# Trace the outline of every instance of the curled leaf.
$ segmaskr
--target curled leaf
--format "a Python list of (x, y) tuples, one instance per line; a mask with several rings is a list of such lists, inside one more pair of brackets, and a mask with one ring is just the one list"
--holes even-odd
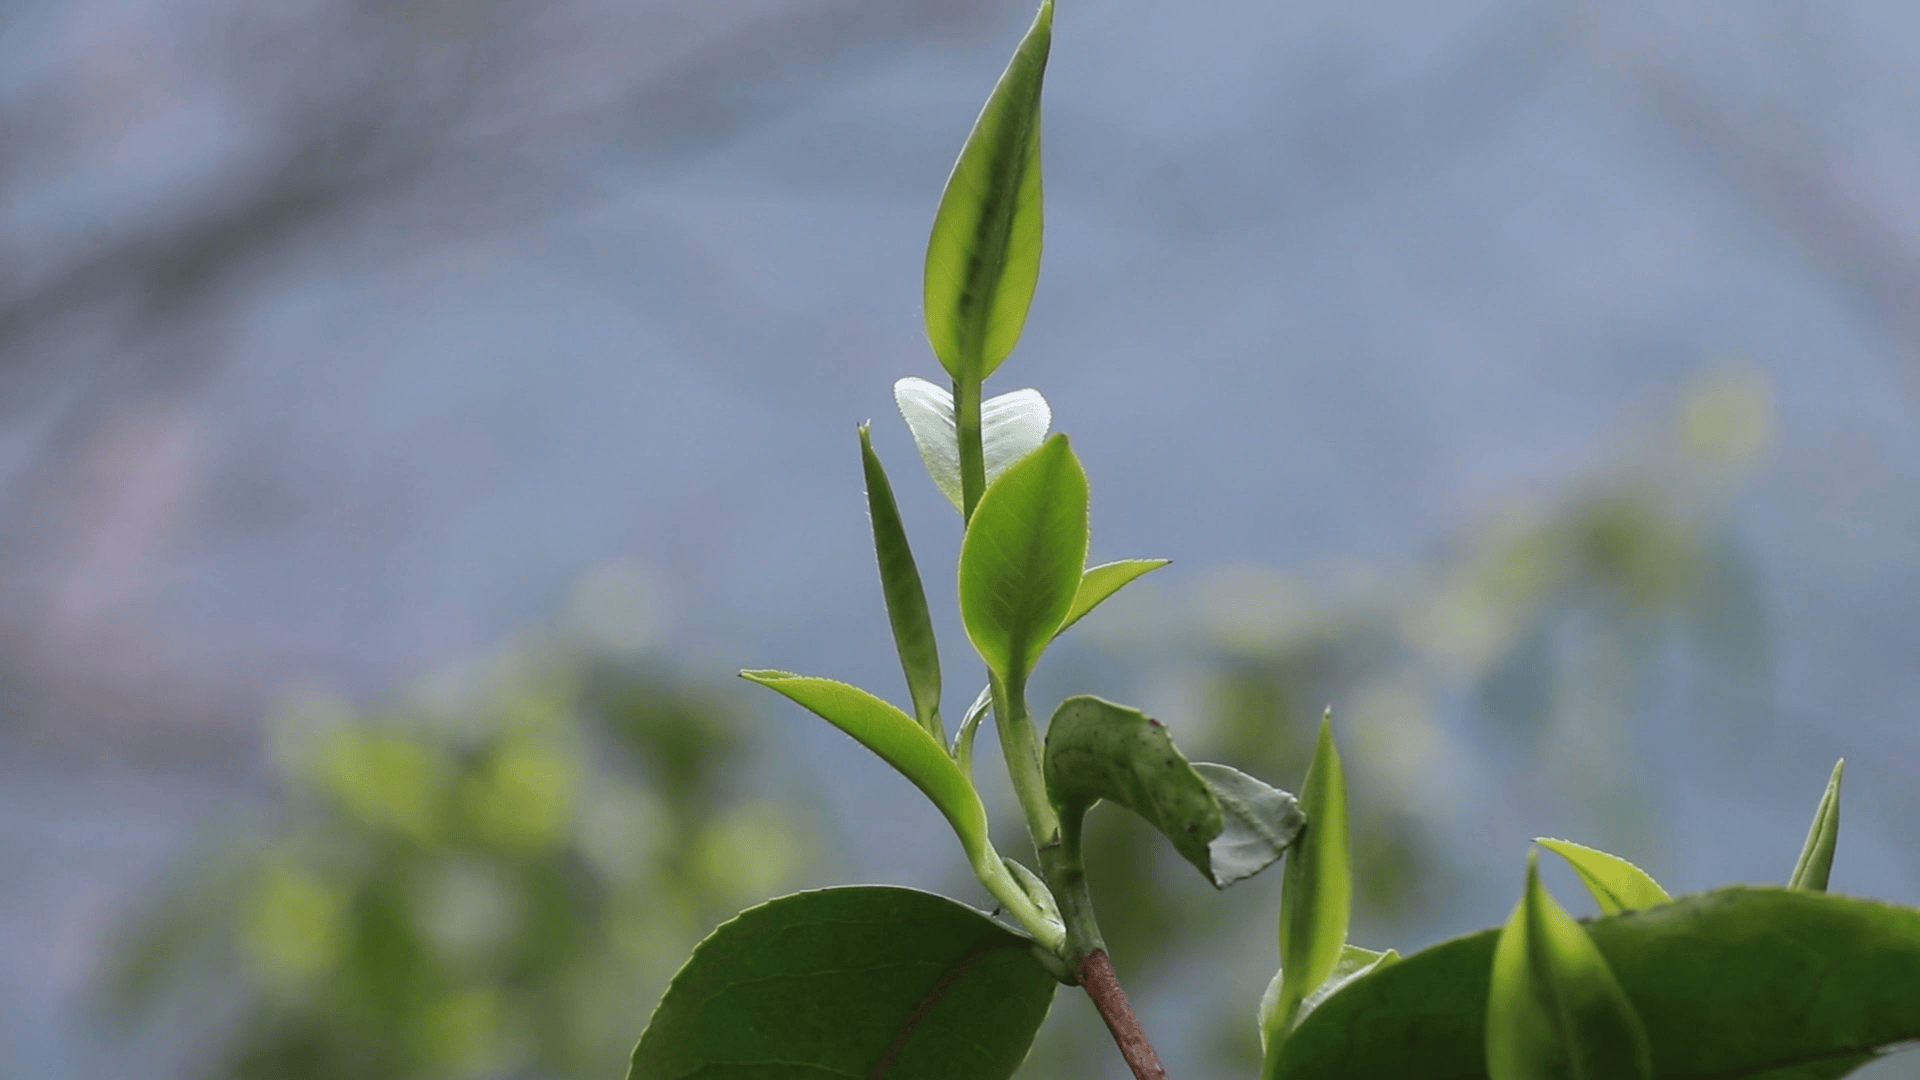
[(1283, 1011), (1289, 1011), (1331, 975), (1341, 956), (1349, 924), (1352, 891), (1346, 791), (1343, 768), (1332, 736), (1330, 715), (1323, 718), (1314, 755), (1299, 799), (1307, 823), (1284, 868), (1279, 937), (1280, 941)]
[(868, 426), (863, 424), (859, 429), (873, 537), (886, 606), (897, 649), (919, 724), (938, 742), (944, 743), (945, 735), (940, 715), (941, 677), (937, 645), (922, 584), (885, 470), (872, 446)]
[(1283, 1024), (1288, 1031), (1296, 1029), (1331, 995), (1354, 981), (1397, 962), (1401, 957), (1396, 950), (1374, 951), (1348, 944), (1344, 946), (1331, 974), (1321, 984), (1302, 999), (1289, 1017), (1281, 1014), (1283, 972), (1277, 972), (1262, 995), (1257, 1017), (1263, 1051)]
[(1841, 787), (1845, 762), (1843, 758), (1836, 764), (1815, 815), (1806, 841), (1789, 883), (1790, 888), (1819, 892), (1826, 892), (1837, 843)]

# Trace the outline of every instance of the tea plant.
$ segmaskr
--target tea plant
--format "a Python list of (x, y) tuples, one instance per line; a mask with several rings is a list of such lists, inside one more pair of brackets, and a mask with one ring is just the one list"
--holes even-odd
[[(1494, 1080), (1643, 1080), (1688, 1077), (1818, 1080), (1845, 1075), (1892, 1045), (1920, 1038), (1920, 910), (1825, 894), (1838, 831), (1841, 767), (1837, 766), (1786, 888), (1731, 887), (1675, 900), (1631, 862), (1566, 840), (1538, 841), (1571, 863), (1604, 912), (1583, 925), (1544, 890), (1530, 855), (1521, 899), (1504, 926), (1403, 957), (1346, 941), (1352, 893), (1345, 782), (1329, 716), (1297, 798), (1225, 765), (1188, 762), (1158, 719), (1090, 695), (1066, 699), (1039, 733), (1026, 700), (1029, 678), (1053, 640), (1102, 601), (1165, 560), (1130, 560), (1088, 568), (1088, 482), (1065, 434), (1049, 434), (1050, 409), (1033, 389), (983, 399), (983, 385), (1016, 346), (1037, 280), (1043, 234), (1039, 102), (1052, 31), (1053, 0), (1046, 0), (975, 124), (946, 185), (925, 257), (926, 332), (952, 387), (903, 378), (894, 394), (929, 473), (963, 518), (957, 587), (964, 630), (987, 670), (987, 682), (950, 735), (941, 714), (942, 670), (924, 592), (888, 477), (863, 426), (860, 441), (878, 566), (912, 712), (847, 683), (766, 669), (742, 672), (850, 734), (914, 783), (947, 818), (974, 873), (1018, 929), (942, 896), (871, 885), (797, 893), (746, 911), (711, 934), (674, 979), (634, 1051), (630, 1080), (724, 1077), (1006, 1078), (1019, 1066), (1059, 984), (1085, 989), (1138, 1080), (1167, 1075), (1106, 954), (1085, 875), (1081, 826), (1094, 804), (1108, 800), (1142, 817), (1220, 889), (1281, 861), (1279, 971), (1253, 1013), (1264, 1045), (1263, 1080), (1490, 1077)], [(974, 778), (973, 740), (990, 713), (1032, 844), (1032, 866), (995, 850)]]

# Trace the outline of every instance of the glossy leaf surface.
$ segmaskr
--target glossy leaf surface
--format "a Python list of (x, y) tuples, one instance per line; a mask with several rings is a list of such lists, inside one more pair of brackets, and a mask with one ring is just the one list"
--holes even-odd
[[(1345, 944), (1330, 976), (1301, 1001), (1294, 1011), (1289, 1027), (1297, 1027), (1331, 995), (1355, 980), (1396, 962), (1401, 958), (1395, 950), (1380, 952)], [(1257, 1016), (1263, 1049), (1269, 1040), (1269, 1032), (1289, 1021), (1280, 1015), (1283, 975), (1277, 972), (1263, 995)]]
[(989, 667), (1012, 686), (1022, 684), (1071, 607), (1084, 568), (1088, 539), (1088, 488), (1086, 476), (1064, 435), (1053, 435), (1037, 451), (1015, 464), (988, 488), (972, 518), (963, 540), (959, 571), (960, 610), (968, 635)]
[(938, 742), (945, 743), (945, 732), (940, 716), (941, 678), (937, 645), (922, 583), (886, 472), (872, 446), (868, 426), (862, 425), (859, 429), (872, 530), (883, 593), (895, 642), (914, 707), (916, 720)]
[[(960, 457), (952, 395), (948, 390), (925, 380), (911, 377), (899, 380), (894, 387), (895, 400), (932, 479), (958, 511), (963, 508)], [(1051, 415), (1047, 402), (1036, 389), (1022, 389), (988, 399), (982, 403), (982, 440), (986, 483), (990, 483), (1041, 445), (1050, 427)]]
[(629, 1080), (817, 1080), (826, 1076), (872, 1080), (1005, 1080), (1020, 1064), (1051, 1002), (1056, 984), (1029, 952), (1032, 943), (965, 905), (932, 894), (894, 887), (862, 886), (793, 894), (750, 909), (713, 931), (674, 978), (633, 1054)]
[(991, 685), (983, 688), (963, 716), (963, 720), (954, 740), (952, 755), (960, 769), (968, 778), (972, 778), (972, 756), (974, 741), (981, 723), (991, 710)]
[(1152, 824), (1218, 888), (1252, 875), (1279, 858), (1300, 831), (1302, 820), (1295, 798), (1227, 766), (1190, 764), (1174, 745), (1164, 725), (1140, 712), (1087, 695), (1063, 701), (1050, 720), (1044, 755), (1044, 772), (1050, 798), (1063, 817), (1080, 815), (1102, 798), (1124, 806)]
[(1836, 763), (1822, 799), (1818, 806), (1803, 849), (1789, 882), (1789, 887), (1818, 892), (1826, 892), (1837, 843), (1841, 788), (1845, 763), (1843, 759)]
[(1606, 914), (1617, 914), (1624, 910), (1640, 909), (1667, 902), (1672, 899), (1656, 881), (1635, 865), (1617, 856), (1568, 841), (1549, 838), (1536, 838), (1536, 843), (1560, 855), (1570, 863)]
[(1345, 946), (1351, 907), (1351, 863), (1344, 772), (1331, 730), (1331, 718), (1322, 721), (1315, 752), (1299, 799), (1308, 823), (1284, 866), (1279, 933), (1282, 983), (1281, 1006), (1283, 1014), (1331, 976)]
[(1169, 564), (1171, 560), (1161, 559), (1144, 560), (1122, 560), (1089, 568), (1084, 572), (1067, 615), (1056, 634), (1063, 632), (1106, 599), (1137, 578)]
[(942, 745), (897, 707), (856, 687), (830, 679), (805, 677), (782, 671), (752, 670), (741, 672), (743, 677), (775, 690), (843, 730), (894, 767), (922, 790), (953, 826), (971, 862), (978, 864), (988, 852), (988, 825), (985, 810), (973, 786)]
[(1639, 1018), (1605, 960), (1583, 930), (1539, 882), (1536, 852), (1530, 852), (1523, 896), (1497, 938), (1486, 1007), (1486, 1061), (1489, 1080), (1650, 1080), (1651, 1070), (1647, 1040)]
[(926, 255), (923, 299), (928, 337), (944, 368), (956, 379), (985, 380), (1011, 351), (1019, 339), (1038, 278), (1043, 231), (1040, 104), (1044, 72), (1050, 48), (1053, 11), (1052, 0), (1046, 0), (980, 114), (948, 180), (935, 220)]
[[(1589, 921), (1584, 928), (1640, 1016), (1650, 1047), (1655, 1078), (1807, 1080), (1840, 1076), (1879, 1049), (1920, 1037), (1920, 910), (1832, 895), (1776, 888), (1735, 887), (1681, 898), (1657, 907)], [(1472, 1080), (1485, 1076), (1485, 1009), (1498, 930), (1488, 930), (1414, 954), (1332, 996), (1291, 1035), (1278, 1074), (1285, 1080)]]

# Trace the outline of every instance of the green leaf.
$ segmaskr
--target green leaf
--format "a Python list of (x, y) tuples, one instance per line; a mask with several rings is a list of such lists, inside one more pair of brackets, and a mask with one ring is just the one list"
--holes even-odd
[(925, 262), (924, 305), (928, 337), (943, 366), (954, 378), (982, 382), (1012, 350), (1020, 336), (1038, 277), (1043, 233), (1040, 115), (1042, 84), (1051, 41), (1053, 0), (1043, 0), (1038, 14), (980, 114), (948, 180), (931, 233)]
[(1617, 914), (1624, 910), (1645, 908), (1670, 901), (1671, 897), (1656, 881), (1635, 865), (1619, 857), (1569, 841), (1549, 838), (1536, 838), (1536, 843), (1564, 857), (1573, 867), (1606, 914)]
[(1098, 605), (1132, 581), (1152, 571), (1168, 565), (1171, 560), (1161, 559), (1122, 560), (1089, 568), (1083, 573), (1068, 613), (1056, 634), (1063, 632)]
[(859, 429), (872, 530), (885, 601), (897, 649), (914, 706), (917, 721), (940, 744), (946, 743), (940, 714), (941, 678), (937, 644), (922, 584), (887, 476), (872, 446), (868, 426), (863, 424)]
[(1064, 435), (1053, 435), (1042, 447), (1007, 470), (983, 495), (963, 539), (959, 570), (959, 595), (962, 618), (972, 643), (990, 668), (1011, 686), (1020, 686), (1069, 611), (1084, 568), (1088, 539), (1088, 479)]
[(805, 677), (777, 670), (742, 670), (741, 676), (777, 691), (840, 728), (897, 769), (925, 793), (951, 824), (972, 864), (979, 868), (991, 853), (985, 809), (970, 780), (940, 744), (928, 732), (895, 706), (850, 684), (822, 678)]
[[(895, 400), (932, 479), (958, 511), (963, 508), (960, 457), (952, 396), (947, 390), (923, 379), (908, 377), (895, 383)], [(985, 480), (989, 484), (1014, 464), (1041, 446), (1051, 423), (1050, 407), (1038, 390), (1021, 389), (982, 402), (982, 432)]]
[(1355, 980), (1396, 962), (1401, 958), (1395, 950), (1378, 952), (1351, 945), (1344, 945), (1332, 973), (1298, 1004), (1289, 1023), (1281, 1014), (1283, 973), (1277, 972), (1269, 984), (1261, 1000), (1257, 1017), (1263, 1051), (1268, 1044), (1270, 1031), (1285, 1023), (1291, 1028), (1296, 1028), (1331, 995)]
[[(1920, 910), (1826, 894), (1775, 888), (1732, 887), (1586, 923), (1584, 928), (1641, 1018), (1657, 1080), (1812, 1080), (1841, 1076), (1882, 1049), (1920, 1038)], [(1485, 1075), (1486, 1006), (1498, 929), (1445, 942), (1355, 983), (1327, 1001), (1290, 1036), (1278, 1074), (1281, 1080), (1471, 1080)]]
[(1252, 875), (1279, 858), (1300, 831), (1302, 820), (1295, 798), (1228, 767), (1209, 764), (1191, 765), (1174, 745), (1163, 724), (1137, 711), (1087, 695), (1065, 700), (1052, 714), (1042, 763), (1049, 796), (1063, 818), (1080, 816), (1102, 798), (1130, 809), (1153, 825), (1217, 887), (1221, 888)]
[(1790, 888), (1821, 892), (1827, 889), (1836, 846), (1839, 821), (1841, 785), (1845, 762), (1841, 758), (1836, 764), (1814, 818), (1806, 841), (1789, 883)]
[(903, 887), (859, 886), (793, 894), (744, 912), (712, 932), (675, 976), (634, 1051), (628, 1080), (809, 1080), (840, 1076), (870, 1080), (1005, 1080), (1019, 1066), (1051, 1002), (1055, 983), (1031, 953), (1032, 943), (965, 905)]
[(1330, 976), (1342, 955), (1349, 923), (1352, 890), (1346, 790), (1343, 771), (1328, 715), (1324, 718), (1299, 802), (1307, 823), (1284, 868), (1279, 933), (1282, 974), (1281, 1008), (1283, 1016)]
[(1496, 941), (1487, 1001), (1486, 1058), (1489, 1080), (1649, 1080), (1652, 1074), (1646, 1035), (1638, 1016), (1604, 959), (1578, 923), (1562, 909), (1538, 880), (1537, 852), (1529, 852), (1525, 893)]

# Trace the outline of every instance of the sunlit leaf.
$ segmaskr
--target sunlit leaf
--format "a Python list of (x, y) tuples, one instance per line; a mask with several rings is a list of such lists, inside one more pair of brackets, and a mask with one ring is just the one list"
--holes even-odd
[(792, 894), (744, 912), (713, 931), (674, 978), (633, 1053), (629, 1080), (682, 1080), (695, 1077), (851, 1077), (869, 1080), (1003, 1080), (1017, 1069), (1050, 1005), (1056, 983), (1033, 957), (1030, 942), (965, 905), (931, 894), (895, 887), (861, 886)]
[[(1920, 910), (1815, 892), (1732, 887), (1585, 923), (1585, 931), (1642, 1019), (1656, 1080), (1711, 1077), (1717, 1080), (1813, 1080), (1841, 1076), (1883, 1049), (1920, 1038)], [(1282, 1080), (1468, 1080), (1485, 1076), (1486, 1005), (1499, 930), (1488, 930), (1437, 945), (1354, 983), (1324, 1002), (1289, 1038), (1277, 1076)]]
[(1043, 768), (1049, 795), (1063, 817), (1080, 815), (1102, 798), (1134, 811), (1158, 830), (1218, 888), (1254, 874), (1280, 857), (1301, 829), (1301, 816), (1294, 797), (1224, 765), (1189, 764), (1160, 723), (1138, 711), (1087, 695), (1063, 701), (1049, 722)]
[(1789, 883), (1790, 888), (1821, 892), (1827, 889), (1837, 841), (1841, 788), (1845, 760), (1841, 759), (1836, 764), (1815, 815), (1806, 841)]
[[(894, 390), (896, 402), (931, 477), (957, 510), (963, 509), (961, 470), (952, 394), (947, 390), (923, 379), (910, 377), (897, 381)], [(1051, 423), (1050, 407), (1038, 390), (1022, 389), (988, 399), (982, 403), (982, 433), (985, 479), (988, 484), (1042, 444)]]
[(1624, 910), (1639, 909), (1667, 902), (1672, 899), (1657, 882), (1635, 865), (1617, 856), (1568, 841), (1549, 838), (1536, 838), (1535, 842), (1565, 858), (1573, 867), (1606, 914), (1617, 914)]
[(1279, 938), (1282, 969), (1281, 1011), (1285, 1015), (1332, 974), (1345, 946), (1351, 907), (1352, 888), (1346, 788), (1343, 769), (1327, 716), (1323, 718), (1314, 755), (1299, 798), (1307, 822), (1287, 861), (1283, 874)]
[(1648, 1080), (1652, 1074), (1647, 1041), (1640, 1019), (1601, 954), (1577, 921), (1561, 908), (1538, 880), (1537, 853), (1530, 852), (1524, 894), (1496, 941), (1487, 1001), (1486, 1060), (1489, 1080)]
[(941, 744), (911, 718), (891, 704), (847, 683), (772, 670), (747, 670), (740, 675), (783, 694), (846, 732), (893, 766), (923, 791), (951, 824), (972, 863), (981, 863), (989, 850), (986, 812), (973, 786)]
[(940, 716), (941, 676), (937, 645), (921, 581), (887, 476), (872, 446), (868, 427), (863, 424), (859, 428), (870, 515), (878, 565), (891, 626), (918, 722), (939, 743), (945, 744), (945, 735)]
[(1053, 0), (1043, 0), (1036, 18), (982, 110), (948, 180), (932, 230), (925, 262), (924, 301), (927, 335), (944, 368), (957, 379), (984, 380), (1012, 350), (1019, 338), (1037, 281), (1043, 233), (1040, 114), (1042, 83), (1051, 41)]
[(1088, 568), (1082, 576), (1071, 607), (1056, 635), (1072, 625), (1106, 599), (1137, 578), (1169, 564), (1171, 560), (1161, 559), (1123, 560)]
[(972, 643), (990, 668), (1010, 685), (1021, 685), (1069, 611), (1083, 571), (1088, 539), (1087, 478), (1064, 435), (1054, 435), (1037, 451), (1015, 464), (987, 489), (967, 528), (960, 558), (959, 595), (962, 618)]

